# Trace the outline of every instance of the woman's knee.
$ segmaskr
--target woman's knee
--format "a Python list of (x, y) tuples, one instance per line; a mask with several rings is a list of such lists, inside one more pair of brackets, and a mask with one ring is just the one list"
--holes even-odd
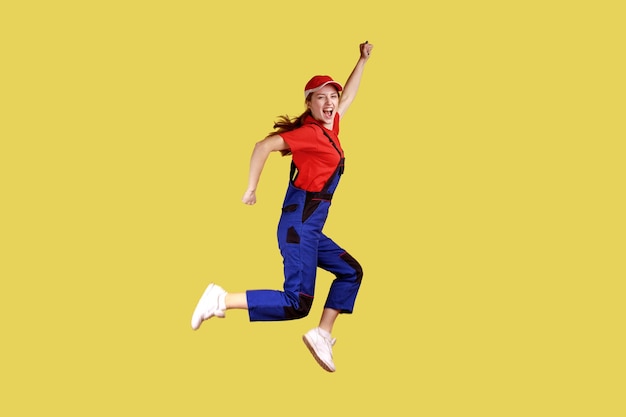
[(286, 317), (289, 319), (298, 319), (306, 317), (309, 313), (312, 307), (313, 297), (302, 294), (299, 294), (292, 304), (291, 306), (285, 308)]
[(363, 275), (363, 271), (362, 267), (358, 261), (347, 252), (344, 252), (340, 257), (353, 269), (354, 269), (356, 276), (356, 282), (360, 283), (362, 280)]

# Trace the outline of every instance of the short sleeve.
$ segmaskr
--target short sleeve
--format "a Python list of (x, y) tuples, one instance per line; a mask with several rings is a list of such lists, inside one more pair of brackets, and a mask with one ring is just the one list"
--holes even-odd
[(315, 128), (311, 125), (305, 125), (287, 132), (283, 132), (279, 134), (288, 145), (292, 152), (292, 153), (312, 151), (316, 149), (316, 133)]

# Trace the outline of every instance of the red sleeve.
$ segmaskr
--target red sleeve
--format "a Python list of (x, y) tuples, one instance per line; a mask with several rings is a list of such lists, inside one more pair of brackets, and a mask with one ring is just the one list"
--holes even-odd
[(279, 134), (289, 146), (292, 153), (296, 153), (304, 151), (310, 151), (315, 150), (317, 144), (315, 127), (311, 125), (304, 125), (296, 129), (287, 132), (283, 132)]

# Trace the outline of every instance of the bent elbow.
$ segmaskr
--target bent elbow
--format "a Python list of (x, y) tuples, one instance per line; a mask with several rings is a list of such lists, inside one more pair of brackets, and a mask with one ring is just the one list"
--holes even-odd
[(260, 141), (255, 143), (254, 148), (254, 154), (268, 156), (271, 151), (270, 147), (269, 147), (267, 142), (263, 140)]

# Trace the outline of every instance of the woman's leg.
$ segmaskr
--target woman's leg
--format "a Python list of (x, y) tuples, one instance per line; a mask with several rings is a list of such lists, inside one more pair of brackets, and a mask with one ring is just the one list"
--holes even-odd
[(360, 264), (344, 250), (323, 234), (318, 246), (318, 266), (334, 274), (335, 278), (332, 284), (320, 319), (319, 326), (306, 333), (303, 337), (304, 342), (320, 366), (330, 372), (335, 372), (335, 367), (333, 360), (332, 350), (335, 340), (331, 335), (336, 320), (340, 313), (351, 313), (353, 309), (355, 300), (360, 286), (363, 273)]
[(248, 309), (246, 293), (242, 292), (243, 293), (227, 293), (225, 297), (225, 305), (226, 309)]
[(331, 334), (335, 322), (340, 313), (339, 310), (328, 308), (324, 308), (321, 317), (319, 324), (319, 328), (320, 328)]
[[(322, 234), (318, 247), (318, 267), (330, 272), (336, 276), (332, 283), (324, 307), (325, 309), (336, 310), (340, 313), (352, 313), (363, 275), (363, 271), (361, 265), (346, 251), (329, 238)], [(331, 313), (325, 313), (329, 316), (322, 315), (322, 322), (327, 326), (334, 321)]]

